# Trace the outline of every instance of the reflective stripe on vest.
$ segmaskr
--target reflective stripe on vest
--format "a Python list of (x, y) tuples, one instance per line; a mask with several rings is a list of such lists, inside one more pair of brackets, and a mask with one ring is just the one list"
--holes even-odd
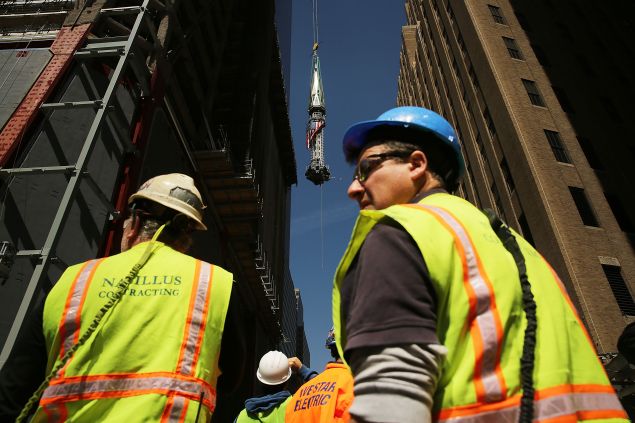
[(158, 373), (137, 373), (91, 376), (75, 376), (52, 382), (50, 386), (46, 388), (42, 397), (41, 404), (45, 406), (52, 403), (94, 399), (126, 397), (153, 393), (178, 395), (186, 398), (198, 400), (203, 391), (203, 404), (212, 409), (216, 406), (216, 392), (205, 380), (164, 372)]
[(183, 422), (188, 409), (189, 402), (186, 402), (185, 398), (181, 396), (171, 397), (168, 401), (168, 405), (164, 410), (161, 420), (162, 423), (168, 423)]
[(198, 275), (196, 285), (192, 291), (186, 326), (185, 335), (181, 349), (177, 371), (185, 375), (189, 374), (193, 374), (200, 350), (202, 340), (202, 336), (205, 328), (209, 303), (208, 299), (211, 289), (211, 282), (213, 270), (209, 263), (198, 261), (196, 271)]
[[(188, 405), (183, 398), (176, 400), (180, 396), (199, 401), (203, 392), (202, 403), (213, 412), (216, 401), (216, 392), (207, 382), (193, 377), (198, 360), (207, 319), (213, 272), (213, 266), (206, 262), (196, 261), (195, 285), (192, 289), (188, 310), (183, 341), (181, 347), (176, 373), (162, 373), (158, 376), (154, 373), (138, 373), (91, 376), (59, 377), (53, 380), (44, 392), (41, 403), (50, 405), (54, 402), (64, 402), (89, 399), (124, 397), (156, 393), (169, 395), (162, 421), (181, 421)], [(62, 317), (66, 339), (71, 339), (69, 349), (78, 336), (81, 323), (81, 307), (94, 273), (102, 259), (88, 262), (82, 267), (71, 288)], [(53, 415), (65, 410), (56, 410)]]
[[(92, 280), (95, 271), (103, 259), (87, 261), (74, 280), (67, 298), (65, 307), (60, 324), (60, 335), (61, 341), (59, 358), (62, 358), (67, 351), (78, 341), (80, 335), (81, 317), (81, 312), (88, 289), (88, 286)], [(64, 369), (62, 369), (59, 375), (63, 375)], [(68, 367), (68, 361), (64, 367)]]
[[(583, 386), (577, 385), (566, 385), (561, 387), (549, 388), (536, 392), (536, 398), (534, 402), (534, 422), (558, 421), (569, 422), (576, 422), (580, 420), (595, 419), (628, 418), (610, 386), (598, 385)], [(518, 421), (520, 394), (506, 401), (474, 408), (458, 407), (452, 410), (444, 410), (439, 414), (438, 422), (487, 423), (494, 421), (514, 423)]]
[(473, 341), (475, 361), (474, 374), (474, 383), (478, 402), (492, 402), (504, 400), (506, 396), (506, 385), (500, 365), (501, 342), (503, 335), (501, 320), (497, 309), (493, 287), (482, 265), (481, 261), (468, 233), (460, 222), (448, 211), (437, 207), (417, 204), (407, 206), (432, 214), (452, 235), (463, 266), (464, 286), (469, 299), (469, 309), (470, 333)]
[[(200, 350), (203, 335), (206, 323), (209, 303), (208, 299), (211, 291), (213, 268), (209, 263), (197, 261), (195, 273), (196, 286), (192, 290), (186, 324), (185, 333), (180, 353), (176, 371), (186, 376), (194, 374)], [(181, 421), (181, 413), (184, 418), (187, 405), (184, 400), (178, 398), (170, 395), (162, 416), (161, 422)], [(205, 391), (198, 391), (203, 393), (203, 404), (208, 397)], [(209, 408), (213, 412), (215, 405), (215, 395), (214, 393), (213, 405)]]

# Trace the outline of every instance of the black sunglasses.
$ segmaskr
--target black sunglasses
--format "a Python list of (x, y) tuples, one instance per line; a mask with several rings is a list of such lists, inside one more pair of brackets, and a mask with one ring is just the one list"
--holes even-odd
[(366, 180), (372, 171), (385, 161), (392, 158), (404, 158), (410, 156), (411, 152), (405, 152), (391, 151), (393, 152), (388, 152), (376, 154), (372, 154), (359, 161), (355, 170), (353, 180), (356, 180), (362, 183)]

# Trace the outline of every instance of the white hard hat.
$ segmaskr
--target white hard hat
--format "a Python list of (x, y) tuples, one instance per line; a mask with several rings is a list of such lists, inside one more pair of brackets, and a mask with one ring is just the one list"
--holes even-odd
[(259, 381), (267, 385), (277, 385), (285, 382), (291, 377), (292, 371), (287, 356), (279, 351), (269, 351), (261, 358), (257, 372), (257, 377)]
[(202, 198), (191, 177), (180, 173), (174, 173), (156, 176), (143, 183), (138, 191), (129, 197), (128, 205), (139, 199), (146, 199), (160, 204), (166, 207), (176, 211), (190, 218), (196, 222), (196, 228), (200, 230), (206, 230), (207, 228), (203, 223), (203, 218), (202, 211), (205, 207), (203, 203)]

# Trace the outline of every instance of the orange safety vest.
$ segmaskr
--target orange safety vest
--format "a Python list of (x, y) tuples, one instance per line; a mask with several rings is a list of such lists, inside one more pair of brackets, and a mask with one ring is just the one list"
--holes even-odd
[[(220, 346), (231, 290), (232, 275), (221, 268), (180, 253), (156, 241), (153, 253), (128, 288), (117, 306), (103, 318), (98, 331), (78, 349), (45, 390), (33, 422), (58, 422), (70, 420), (81, 422), (109, 421), (130, 423), (139, 421), (192, 422), (197, 415), (206, 422), (215, 408)], [(116, 291), (117, 284), (138, 261), (148, 244), (142, 243), (121, 254), (69, 267), (48, 295), (44, 309), (44, 333), (49, 354), (48, 370), (77, 342), (90, 325), (98, 311)]]
[(353, 389), (353, 378), (349, 368), (343, 363), (332, 362), (327, 364), (325, 371), (307, 382), (298, 389), (287, 406), (285, 423), (310, 423), (347, 422), (351, 419), (348, 410), (354, 400)]

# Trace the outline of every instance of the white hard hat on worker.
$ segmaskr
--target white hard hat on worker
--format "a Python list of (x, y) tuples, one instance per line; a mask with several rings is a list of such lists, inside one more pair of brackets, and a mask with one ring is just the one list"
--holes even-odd
[(142, 184), (138, 191), (130, 196), (127, 204), (131, 205), (136, 201), (144, 199), (155, 202), (186, 216), (195, 222), (195, 228), (199, 230), (208, 230), (203, 221), (203, 211), (205, 208), (202, 198), (191, 177), (180, 173), (172, 173), (153, 177)]
[(267, 385), (278, 385), (287, 381), (290, 377), (292, 373), (292, 370), (290, 366), (288, 357), (280, 351), (269, 351), (261, 358), (257, 372), (257, 377), (260, 382)]

